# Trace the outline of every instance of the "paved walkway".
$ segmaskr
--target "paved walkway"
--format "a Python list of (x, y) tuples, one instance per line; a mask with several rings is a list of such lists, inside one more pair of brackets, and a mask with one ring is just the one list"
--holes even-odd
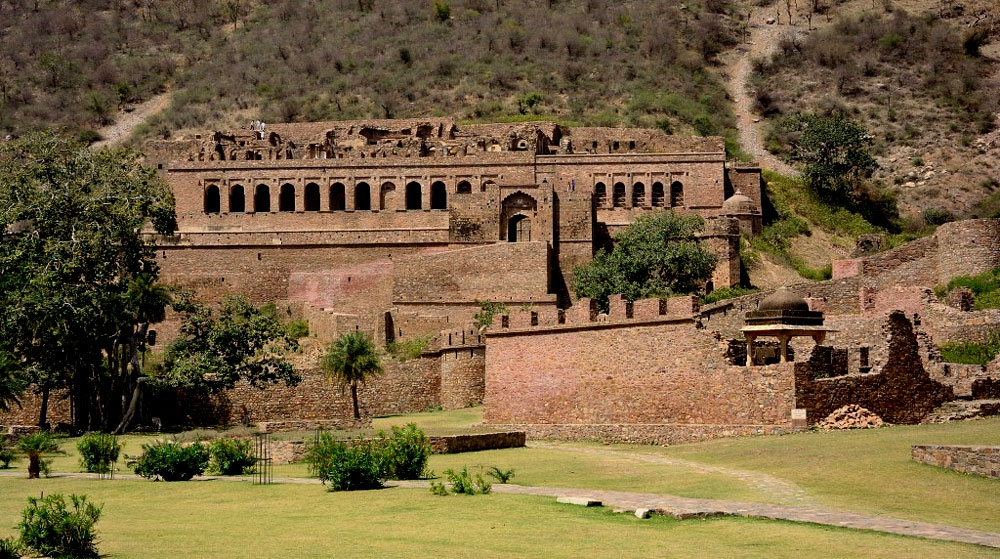
[[(1000, 533), (983, 531), (880, 516), (875, 516), (813, 506), (800, 506), (687, 498), (661, 494), (503, 484), (495, 484), (492, 489), (495, 493), (552, 497), (578, 497), (600, 500), (604, 506), (620, 510), (650, 509), (654, 514), (667, 515), (681, 519), (724, 515), (792, 521), (889, 533), (935, 540), (979, 545), (1000, 549)], [(385, 484), (389, 487), (428, 489), (431, 484), (427, 481), (390, 481)], [(199, 476), (196, 481), (251, 482), (251, 477)], [(272, 481), (279, 483), (318, 485), (320, 481), (313, 478), (276, 478)], [(59, 473), (50, 477), (57, 478), (96, 479), (98, 474), (76, 473)], [(115, 475), (115, 480), (137, 480), (142, 478), (129, 474)], [(24, 477), (24, 472), (0, 472), (0, 477)]]

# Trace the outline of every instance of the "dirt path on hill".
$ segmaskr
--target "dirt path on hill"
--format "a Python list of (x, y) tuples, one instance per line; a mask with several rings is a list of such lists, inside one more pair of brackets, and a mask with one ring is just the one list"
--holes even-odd
[(803, 33), (799, 26), (777, 25), (767, 25), (764, 21), (767, 16), (757, 13), (752, 16), (748, 44), (741, 45), (734, 50), (733, 57), (727, 68), (728, 86), (734, 102), (734, 108), (741, 147), (758, 161), (763, 168), (776, 171), (787, 175), (798, 175), (796, 170), (769, 152), (764, 147), (764, 132), (759, 116), (754, 111), (755, 100), (753, 92), (748, 89), (748, 81), (751, 75), (753, 60), (767, 56), (775, 52), (781, 37), (790, 32)]
[(131, 136), (136, 127), (167, 108), (171, 98), (170, 91), (157, 95), (138, 105), (129, 113), (120, 112), (116, 122), (97, 131), (103, 139), (91, 145), (95, 149), (102, 147), (117, 145)]
[(598, 448), (533, 442), (528, 443), (528, 447), (615, 457), (640, 462), (681, 467), (708, 473), (719, 474), (737, 479), (763, 494), (783, 504), (813, 505), (817, 504), (804, 490), (794, 483), (767, 474), (712, 465), (686, 460), (639, 452), (614, 451)]

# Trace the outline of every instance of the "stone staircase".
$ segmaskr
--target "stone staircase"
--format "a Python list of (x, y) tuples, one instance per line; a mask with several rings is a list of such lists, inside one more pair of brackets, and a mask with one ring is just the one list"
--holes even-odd
[(943, 423), (951, 421), (974, 419), (1000, 415), (1000, 400), (996, 399), (988, 400), (956, 400), (944, 403), (935, 409), (924, 419), (923, 423)]

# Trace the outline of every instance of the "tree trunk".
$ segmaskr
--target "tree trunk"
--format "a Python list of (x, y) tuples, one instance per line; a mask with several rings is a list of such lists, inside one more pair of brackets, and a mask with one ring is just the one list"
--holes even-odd
[(123, 434), (131, 425), (135, 418), (141, 398), (143, 385), (148, 381), (147, 377), (140, 377), (137, 381), (127, 410), (123, 416), (121, 421), (112, 433), (118, 435)]
[(360, 414), (358, 402), (357, 387), (357, 383), (352, 383), (351, 388), (351, 393), (352, 397), (354, 418), (356, 419), (360, 419)]
[(42, 388), (42, 397), (40, 407), (38, 427), (45, 429), (47, 424), (47, 411), (49, 396), (49, 387)]
[(40, 477), (40, 456), (35, 454), (29, 454), (29, 460), (28, 471), (29, 479), (36, 479)]

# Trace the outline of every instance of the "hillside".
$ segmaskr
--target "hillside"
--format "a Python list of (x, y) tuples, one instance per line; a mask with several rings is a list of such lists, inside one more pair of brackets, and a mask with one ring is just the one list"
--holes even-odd
[(788, 141), (781, 129), (782, 118), (795, 113), (842, 114), (863, 125), (874, 137), (875, 153), (880, 166), (874, 178), (897, 195), (901, 214), (948, 211), (957, 216), (970, 216), (978, 202), (1000, 188), (1000, 147), (995, 139), (1000, 101), (1000, 45), (994, 44), (1000, 25), (1000, 9), (994, 1), (963, 1), (879, 3), (848, 2), (814, 19), (812, 27), (800, 16), (795, 26), (783, 25), (776, 53), (758, 60), (750, 86), (756, 94), (757, 109), (768, 123), (767, 148), (780, 155), (787, 153)]
[(173, 93), (171, 106), (141, 130), (141, 135), (172, 136), (194, 128), (238, 126), (256, 117), (270, 122), (445, 115), (472, 122), (542, 118), (588, 125), (622, 125), (655, 127), (680, 133), (734, 134), (726, 89), (716, 70), (715, 55), (740, 38), (729, 1), (698, 0), (684, 4), (597, 0), (458, 0), (431, 2), (357, 0), (276, 2), (237, 0), (217, 3), (188, 0), (121, 2), (36, 1), (0, 3), (0, 50), (11, 55), (0, 71), (4, 95), (0, 110), (0, 133), (19, 133), (38, 126), (62, 125), (85, 134), (115, 118), (119, 97), (139, 102), (161, 92), (169, 83)]
[(842, 114), (863, 125), (873, 136), (878, 168), (872, 185), (897, 196), (901, 217), (894, 220), (892, 244), (930, 232), (935, 222), (963, 216), (988, 216), (1000, 213), (1000, 37), (996, 2), (992, 0), (696, 0), (686, 3), (596, 0), (314, 0), (267, 2), (252, 0), (197, 1), (0, 0), (0, 136), (57, 125), (88, 141), (129, 136), (137, 146), (147, 138), (180, 136), (209, 128), (241, 127), (254, 118), (268, 122), (448, 115), (466, 123), (547, 119), (567, 124), (652, 127), (679, 134), (724, 135), (731, 157), (754, 159), (785, 176), (771, 175), (766, 234), (748, 243), (747, 261), (757, 260), (750, 278), (762, 286), (821, 276), (830, 260), (851, 254), (857, 235), (885, 231), (836, 206), (818, 199), (794, 179), (781, 119), (799, 113)]

